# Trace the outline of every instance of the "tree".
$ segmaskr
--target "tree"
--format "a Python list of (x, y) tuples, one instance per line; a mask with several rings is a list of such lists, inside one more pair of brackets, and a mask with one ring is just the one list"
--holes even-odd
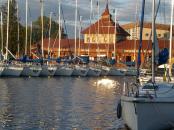
[[(36, 43), (37, 42), (41, 40), (41, 26), (42, 28), (41, 23), (41, 17), (37, 17), (39, 18), (37, 20), (33, 22), (33, 39)], [(59, 24), (56, 22), (52, 20), (51, 27), (52, 25), (51, 32), (51, 38), (56, 38), (57, 35), (57, 39), (59, 37), (58, 32), (59, 28)], [(44, 16), (43, 18), (44, 24), (44, 38), (48, 38), (49, 36), (50, 20), (48, 17)], [(64, 30), (61, 26), (61, 38), (65, 38), (66, 36), (66, 34), (64, 34)]]
[[(24, 31), (25, 31), (23, 26), (19, 23), (20, 33), (20, 40), (18, 41), (18, 26), (19, 19), (17, 17), (17, 13), (16, 0), (12, 0), (11, 2), (10, 0), (9, 16), (10, 16), (9, 19), (9, 47), (8, 49), (14, 54), (16, 54), (17, 50), (18, 43), (19, 41), (20, 45), (20, 48), (21, 52), (19, 53), (23, 53), (24, 47), (25, 35)], [(4, 32), (4, 46), (7, 46), (5, 45), (6, 41), (7, 25), (7, 18), (8, 4), (6, 3), (0, 7), (0, 11), (1, 10), (3, 14)]]

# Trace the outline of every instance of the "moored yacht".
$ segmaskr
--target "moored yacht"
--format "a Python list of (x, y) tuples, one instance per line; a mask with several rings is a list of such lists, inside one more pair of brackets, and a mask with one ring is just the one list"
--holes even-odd
[(24, 65), (24, 68), (21, 74), (21, 76), (28, 76), (26, 77), (30, 76), (33, 77), (38, 77), (40, 74), (42, 70), (42, 67), (39, 65)]
[(56, 73), (55, 71), (55, 76), (71, 76), (73, 72), (74, 68), (70, 65), (59, 65), (57, 68)]
[[(164, 64), (167, 62), (169, 55), (169, 51), (165, 48), (157, 53), (156, 50), (158, 50), (157, 40), (155, 27), (155, 21), (156, 17), (155, 12), (156, 14), (155, 5), (155, 0), (153, 0), (152, 3), (152, 37), (152, 60), (151, 64), (152, 70), (151, 80), (141, 85), (139, 82), (133, 83), (135, 84), (130, 84), (124, 85), (123, 94), (117, 108), (117, 114), (118, 118), (122, 117), (125, 123), (128, 127), (129, 129), (134, 130), (160, 130), (173, 129), (174, 115), (173, 111), (174, 107), (174, 84), (169, 83), (167, 82), (163, 82), (159, 83), (159, 82), (155, 80), (155, 68), (157, 65)], [(141, 46), (142, 40), (143, 24), (144, 18), (145, 0), (143, 0), (142, 5), (142, 10), (140, 34), (140, 48)], [(139, 68), (141, 64), (141, 47), (139, 50), (138, 57), (138, 61), (137, 70), (140, 71)], [(137, 82), (139, 77), (139, 73), (137, 73)], [(173, 11), (173, 0), (172, 2), (172, 13)], [(154, 59), (158, 57), (158, 60)], [(171, 27), (173, 23), (171, 22)], [(170, 43), (171, 46), (171, 42), (172, 44), (171, 39)], [(172, 39), (172, 35), (170, 35), (171, 37)], [(161, 63), (159, 62), (162, 61)]]
[(0, 63), (0, 75), (1, 77), (4, 70), (4, 64), (2, 63)]
[(57, 68), (56, 66), (48, 65), (42, 65), (42, 69), (40, 73), (40, 76), (44, 76), (42, 77), (47, 76), (54, 76), (55, 72), (56, 72)]
[(100, 76), (101, 72), (102, 71), (98, 68), (94, 67), (89, 67), (89, 69), (87, 75), (88, 76), (92, 76), (96, 77)]
[(140, 88), (137, 92), (131, 93), (133, 92), (128, 92), (128, 95), (125, 95), (121, 97), (121, 114), (127, 126), (133, 130), (152, 130), (169, 129), (173, 128), (173, 125), (169, 122), (174, 122), (174, 115), (173, 111), (174, 107), (174, 85), (172, 84), (168, 84), (164, 83), (156, 84), (148, 83), (140, 87)]
[(19, 64), (6, 64), (5, 66), (4, 64), (4, 69), (2, 73), (2, 76), (13, 76), (11, 77), (15, 76), (13, 77), (19, 77), (21, 74), (23, 70), (23, 66)]
[(75, 65), (74, 68), (72, 75), (73, 76), (80, 76), (85, 77), (87, 74), (89, 70), (89, 68), (85, 66), (77, 65)]
[(128, 67), (127, 69), (126, 67), (125, 74), (127, 76), (136, 76), (137, 72), (137, 69), (133, 67)]
[(1, 77), (4, 70), (4, 67), (2, 66), (0, 66), (0, 75)]
[(117, 68), (115, 67), (111, 67), (109, 72), (108, 75), (111, 76), (124, 76), (125, 75), (125, 71)]
[(103, 76), (107, 76), (109, 74), (110, 68), (111, 67), (103, 66), (101, 68), (101, 74), (99, 75)]

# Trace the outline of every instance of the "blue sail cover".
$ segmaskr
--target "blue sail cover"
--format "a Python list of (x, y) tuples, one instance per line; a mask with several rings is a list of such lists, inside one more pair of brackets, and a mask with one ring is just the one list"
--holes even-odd
[(89, 62), (89, 56), (80, 56), (81, 59), (83, 63), (88, 64)]
[(110, 59), (109, 60), (108, 59), (109, 65), (113, 65), (116, 64), (116, 60), (114, 59)]
[(161, 65), (167, 63), (167, 62), (169, 58), (169, 50), (166, 48), (165, 48), (159, 52), (159, 54), (158, 65)]
[(60, 57), (56, 59), (57, 64), (58, 63), (61, 63), (61, 58)]

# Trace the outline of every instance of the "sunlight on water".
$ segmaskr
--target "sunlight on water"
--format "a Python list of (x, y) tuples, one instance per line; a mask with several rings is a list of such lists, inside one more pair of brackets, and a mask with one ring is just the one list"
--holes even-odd
[(110, 78), (103, 78), (105, 79), (100, 79), (96, 82), (94, 84), (98, 86), (96, 87), (103, 87), (108, 89), (112, 89), (116, 87), (117, 87), (117, 86), (119, 83), (117, 81), (109, 79)]

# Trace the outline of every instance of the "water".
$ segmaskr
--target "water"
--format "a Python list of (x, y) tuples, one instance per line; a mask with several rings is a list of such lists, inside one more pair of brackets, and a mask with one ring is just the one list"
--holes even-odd
[(0, 79), (0, 130), (92, 130), (96, 129), (109, 130), (115, 130), (122, 125), (122, 121), (118, 120), (116, 116), (116, 107), (122, 91), (123, 82), (123, 78), (119, 77), (115, 78), (72, 78), (58, 77), (56, 78), (6, 78)]

